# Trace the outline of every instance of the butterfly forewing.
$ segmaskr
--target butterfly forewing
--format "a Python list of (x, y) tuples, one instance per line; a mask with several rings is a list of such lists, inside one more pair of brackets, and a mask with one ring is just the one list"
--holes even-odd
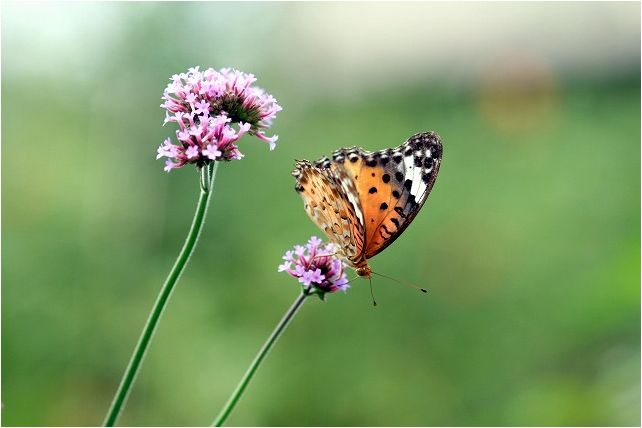
[[(367, 246), (371, 244), (374, 232), (384, 219), (392, 202), (392, 189), (390, 175), (386, 176), (387, 172), (377, 161), (384, 152), (369, 153), (357, 147), (337, 150), (333, 155), (334, 163), (333, 167), (338, 173), (349, 177), (344, 181), (351, 181), (356, 189), (357, 195), (362, 211), (364, 227), (364, 240)], [(364, 246), (364, 257), (366, 251)]]
[[(388, 202), (383, 197), (370, 205), (372, 211), (365, 213), (366, 235), (365, 257), (370, 258), (376, 255), (393, 242), (409, 225), (415, 217), (427, 199), (436, 179), (441, 161), (442, 147), (439, 136), (434, 133), (421, 133), (413, 136), (400, 146), (394, 149), (376, 153), (372, 155), (370, 165), (377, 165), (373, 169), (379, 167), (381, 179), (378, 172), (376, 176), (384, 186), (385, 194), (388, 198)], [(379, 192), (377, 187), (377, 193), (366, 192), (360, 196), (365, 199), (372, 199)], [(374, 212), (380, 199), (379, 213)], [(376, 221), (369, 219), (368, 214)]]

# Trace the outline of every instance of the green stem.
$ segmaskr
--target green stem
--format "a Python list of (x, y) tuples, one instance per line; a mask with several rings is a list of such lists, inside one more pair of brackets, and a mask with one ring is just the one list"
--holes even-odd
[(218, 163), (214, 162), (201, 169), (200, 195), (191, 227), (177, 259), (159, 293), (130, 360), (104, 422), (104, 426), (113, 426), (117, 420), (127, 399), (133, 383), (137, 375), (158, 323), (176, 283), (184, 270), (193, 252), (204, 223), (208, 205), (213, 193), (213, 184)]
[(234, 408), (258, 368), (272, 347), (276, 342), (290, 321), (294, 316), (306, 298), (310, 294), (304, 291), (294, 302), (283, 317), (258, 353), (238, 385), (236, 389), (230, 397), (222, 410), (213, 422), (213, 426), (219, 427), (223, 425), (227, 418)]

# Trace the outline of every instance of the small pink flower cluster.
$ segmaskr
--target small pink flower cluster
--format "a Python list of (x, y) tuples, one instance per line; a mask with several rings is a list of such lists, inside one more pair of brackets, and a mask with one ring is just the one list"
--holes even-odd
[(236, 142), (245, 134), (253, 135), (269, 144), (270, 150), (275, 148), (278, 136), (267, 137), (262, 131), (270, 127), (273, 119), (281, 109), (275, 98), (268, 94), (262, 89), (251, 85), (257, 80), (253, 75), (225, 68), (218, 71), (211, 68), (201, 72), (198, 67), (192, 67), (185, 73), (173, 75), (162, 97), (164, 103), (160, 106), (167, 110), (164, 124), (175, 121), (180, 128), (176, 131), (176, 137), (180, 145), (174, 145), (168, 137), (159, 148), (157, 158), (166, 157), (165, 172), (189, 164), (195, 164), (200, 167), (213, 161), (240, 159), (244, 156), (238, 149)]
[(349, 287), (348, 280), (345, 271), (343, 262), (335, 255), (336, 251), (336, 247), (332, 242), (322, 247), (322, 241), (316, 237), (313, 236), (305, 246), (295, 246), (293, 251), (287, 251), (283, 258), (285, 262), (277, 268), (279, 272), (286, 272), (290, 275), (295, 278), (309, 291), (317, 291), (323, 293), (333, 293), (340, 290), (345, 292)]

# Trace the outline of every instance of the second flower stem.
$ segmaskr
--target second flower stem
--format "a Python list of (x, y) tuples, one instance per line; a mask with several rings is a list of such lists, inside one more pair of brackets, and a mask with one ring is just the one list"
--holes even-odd
[(306, 298), (310, 295), (304, 291), (297, 298), (277, 325), (258, 353), (238, 385), (236, 389), (228, 400), (223, 409), (214, 421), (213, 426), (219, 427), (223, 425), (227, 418), (234, 408), (258, 368), (272, 347), (276, 342), (298, 310)]
[(214, 162), (201, 168), (200, 195), (193, 221), (184, 244), (175, 263), (170, 272), (157, 298), (128, 365), (104, 422), (104, 426), (113, 426), (116, 422), (126, 401), (158, 323), (176, 283), (184, 270), (193, 252), (204, 222), (209, 202), (213, 193), (213, 185), (218, 162)]

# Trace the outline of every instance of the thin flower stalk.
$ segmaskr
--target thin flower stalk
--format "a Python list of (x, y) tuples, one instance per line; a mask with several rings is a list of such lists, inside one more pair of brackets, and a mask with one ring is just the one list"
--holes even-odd
[(135, 348), (104, 422), (104, 426), (114, 426), (123, 409), (148, 348), (173, 289), (184, 270), (194, 250), (203, 227), (209, 203), (213, 193), (213, 186), (218, 163), (213, 163), (201, 170), (202, 174), (201, 180), (208, 185), (202, 186), (193, 221), (183, 246), (155, 302)]
[(242, 396), (244, 392), (260, 365), (286, 328), (305, 300), (310, 294), (303, 291), (296, 299), (279, 322), (264, 344), (259, 351), (236, 388), (215, 420), (212, 425), (218, 427), (223, 426), (228, 417)]
[(263, 361), (307, 297), (316, 295), (323, 301), (326, 294), (346, 291), (349, 287), (349, 282), (346, 275), (344, 262), (336, 254), (336, 246), (331, 243), (324, 246), (321, 240), (313, 236), (304, 246), (296, 245), (292, 251), (287, 251), (283, 257), (284, 263), (278, 267), (278, 272), (285, 272), (298, 280), (302, 287), (302, 291), (277, 325), (257, 354), (234, 391), (211, 426), (223, 426), (223, 425), (243, 395), (248, 385)]
[(199, 67), (192, 67), (186, 73), (174, 74), (163, 93), (163, 107), (166, 111), (164, 124), (177, 123), (176, 138), (179, 144), (175, 144), (167, 137), (157, 150), (157, 159), (166, 158), (164, 171), (169, 171), (191, 164), (200, 170), (200, 196), (190, 230), (181, 251), (160, 292), (150, 314), (104, 421), (104, 426), (113, 426), (121, 413), (137, 375), (161, 316), (176, 284), (185, 268), (194, 249), (203, 226), (209, 202), (213, 193), (215, 173), (220, 162), (242, 159), (243, 155), (236, 144), (246, 133), (267, 143), (272, 151), (278, 136), (266, 137), (265, 132), (281, 108), (273, 97), (260, 88), (253, 86), (256, 79), (253, 75), (230, 69), (200, 71)]

